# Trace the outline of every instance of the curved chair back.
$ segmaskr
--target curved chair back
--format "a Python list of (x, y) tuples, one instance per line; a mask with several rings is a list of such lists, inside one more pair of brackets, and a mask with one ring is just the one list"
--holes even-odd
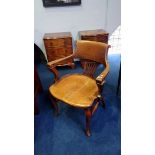
[(91, 60), (105, 65), (106, 66), (107, 55), (108, 53), (108, 49), (110, 46), (110, 45), (103, 43), (94, 41), (78, 40), (76, 44), (76, 46), (75, 57), (83, 59)]
[(107, 64), (107, 60), (108, 48), (111, 46), (109, 45), (104, 43), (92, 41), (80, 40), (78, 40), (76, 44), (76, 49), (74, 55), (74, 57), (79, 58), (81, 59), (81, 63), (84, 69), (84, 73), (82, 74), (89, 75), (87, 76), (93, 77), (94, 74), (99, 63), (103, 64), (106, 68)]

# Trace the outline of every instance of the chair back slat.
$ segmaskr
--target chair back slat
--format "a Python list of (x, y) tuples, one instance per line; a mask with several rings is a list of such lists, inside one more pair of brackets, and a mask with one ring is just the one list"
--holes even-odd
[(98, 63), (94, 61), (86, 60), (82, 59), (82, 63), (81, 61), (84, 70), (83, 74), (86, 75), (87, 75), (93, 78), (94, 72), (95, 74), (96, 69), (99, 64), (100, 63)]

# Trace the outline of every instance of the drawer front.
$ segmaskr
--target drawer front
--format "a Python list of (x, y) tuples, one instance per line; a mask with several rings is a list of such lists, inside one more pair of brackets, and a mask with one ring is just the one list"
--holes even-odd
[(66, 56), (70, 55), (74, 52), (73, 51), (72, 47), (67, 47), (65, 51)]
[(97, 38), (93, 36), (82, 36), (81, 39), (83, 40), (96, 41), (97, 41)]
[(44, 43), (46, 48), (51, 47), (60, 46), (64, 46), (65, 44), (65, 40), (63, 39), (47, 39), (49, 40), (44, 40)]
[[(46, 40), (45, 38), (44, 42), (46, 50), (48, 62), (53, 61), (58, 59), (63, 58), (67, 56), (72, 54), (73, 53), (72, 44), (72, 38), (65, 38), (63, 39), (50, 39)], [(74, 62), (73, 61), (73, 59), (69, 59), (64, 61), (63, 61), (58, 64), (58, 65), (62, 65), (70, 63)]]
[(55, 59), (52, 55), (48, 55), (47, 58), (48, 62), (56, 60)]
[(108, 35), (99, 35), (98, 34), (97, 39), (99, 42), (108, 43)]
[(108, 43), (108, 35), (99, 35), (101, 34), (94, 36), (81, 36), (81, 39), (84, 40), (96, 41), (106, 43)]
[[(63, 58), (66, 56), (64, 55), (57, 56), (53, 55), (47, 55), (48, 62), (53, 61), (58, 59)], [(65, 62), (60, 62), (63, 64)]]
[(46, 51), (47, 55), (50, 54), (54, 55), (58, 55), (65, 54), (65, 48), (61, 47), (57, 48), (47, 48)]
[(66, 54), (64, 53), (66, 53), (65, 48), (47, 48), (46, 51), (48, 60), (51, 59), (49, 60), (53, 59), (51, 60), (56, 60), (56, 59), (65, 57)]
[(64, 39), (65, 45), (66, 46), (72, 46), (72, 38), (66, 38)]

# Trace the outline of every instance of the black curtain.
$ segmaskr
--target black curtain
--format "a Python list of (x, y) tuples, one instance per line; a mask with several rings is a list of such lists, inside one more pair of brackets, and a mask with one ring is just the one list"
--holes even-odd
[(40, 63), (45, 63), (43, 64), (47, 63), (47, 61), (44, 54), (40, 48), (34, 43), (34, 64), (36, 64), (36, 65)]

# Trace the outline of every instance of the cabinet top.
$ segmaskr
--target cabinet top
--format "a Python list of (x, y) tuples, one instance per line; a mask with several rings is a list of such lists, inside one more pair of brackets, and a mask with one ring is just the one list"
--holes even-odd
[(59, 32), (57, 33), (45, 33), (43, 40), (44, 39), (51, 39), (64, 38), (72, 37), (72, 36), (70, 32)]
[(108, 34), (105, 30), (101, 29), (98, 29), (94, 30), (89, 30), (83, 31), (79, 31), (79, 34), (83, 36), (90, 36), (103, 35), (101, 34), (105, 35), (109, 35)]

